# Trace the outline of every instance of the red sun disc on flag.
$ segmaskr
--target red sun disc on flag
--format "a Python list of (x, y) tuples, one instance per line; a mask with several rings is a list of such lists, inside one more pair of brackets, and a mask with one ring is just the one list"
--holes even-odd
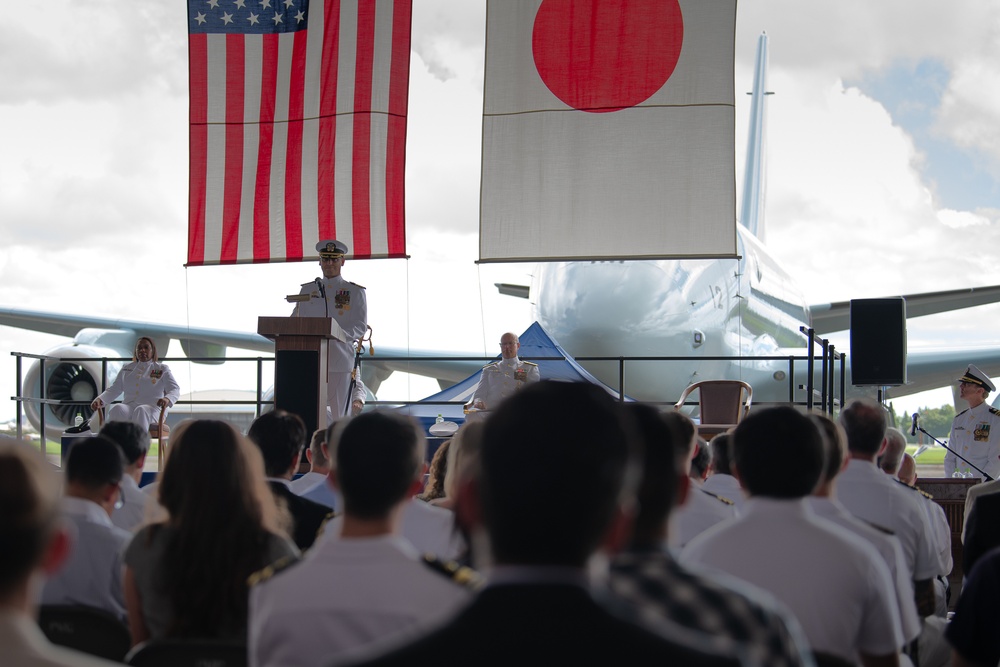
[(673, 73), (680, 55), (683, 39), (683, 21), (678, 0), (543, 0), (535, 17), (532, 36), (532, 51), (536, 68), (545, 85), (562, 101), (573, 108), (595, 113), (616, 111), (642, 103), (660, 89)]

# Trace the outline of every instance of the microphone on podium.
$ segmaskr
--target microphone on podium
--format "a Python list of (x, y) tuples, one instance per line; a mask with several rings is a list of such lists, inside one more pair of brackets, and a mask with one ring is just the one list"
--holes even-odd
[(915, 436), (917, 431), (917, 426), (919, 415), (918, 413), (913, 413), (912, 418), (911, 436)]

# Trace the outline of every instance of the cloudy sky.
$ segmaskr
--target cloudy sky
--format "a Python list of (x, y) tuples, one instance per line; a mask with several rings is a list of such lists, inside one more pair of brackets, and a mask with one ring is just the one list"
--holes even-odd
[[(979, 0), (804, 3), (791, 0), (753, 0), (738, 9), (736, 54), (737, 176), (741, 180), (752, 64), (757, 36), (766, 30), (770, 45), (766, 242), (812, 303), (1000, 283), (1000, 132), (1000, 5)], [(187, 114), (186, 7), (180, 0), (148, 0), (124, 4), (101, 0), (50, 0), (0, 21), (0, 210), (0, 305), (252, 331), (258, 315), (283, 315), (289, 310), (282, 297), (319, 273), (315, 264), (186, 268)], [(492, 283), (530, 281), (530, 265), (476, 266), (477, 249), (485, 0), (414, 0), (406, 187), (409, 260), (348, 261), (344, 275), (367, 287), (376, 345), (494, 353), (500, 332), (525, 328), (532, 320), (527, 302), (497, 296)], [(996, 343), (1000, 305), (910, 321), (910, 347)], [(14, 366), (8, 351), (43, 352), (61, 339), (0, 326), (0, 396), (13, 395)], [(246, 373), (227, 368), (184, 371), (186, 388), (229, 388), (246, 383)], [(13, 416), (13, 403), (0, 400), (0, 419)], [(414, 394), (426, 393), (427, 384), (415, 382)], [(406, 392), (408, 382), (400, 380), (392, 391)]]

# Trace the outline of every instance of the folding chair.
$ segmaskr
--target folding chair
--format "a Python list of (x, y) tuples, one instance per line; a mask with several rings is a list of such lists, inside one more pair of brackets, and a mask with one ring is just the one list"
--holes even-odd
[(699, 406), (700, 422), (697, 427), (699, 435), (707, 439), (719, 433), (725, 432), (736, 426), (749, 412), (752, 402), (752, 388), (748, 383), (737, 380), (705, 380), (688, 385), (675, 405), (675, 410), (679, 410), (683, 407), (688, 396), (695, 391), (699, 391)]
[(132, 644), (130, 634), (124, 622), (106, 610), (82, 605), (42, 605), (39, 611), (38, 624), (51, 643), (121, 663)]

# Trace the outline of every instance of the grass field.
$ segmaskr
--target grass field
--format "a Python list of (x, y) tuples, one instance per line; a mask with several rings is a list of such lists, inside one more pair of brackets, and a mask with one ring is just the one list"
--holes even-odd
[[(915, 460), (918, 465), (943, 465), (943, 460), (947, 450), (936, 445), (922, 452)], [(908, 446), (906, 452), (912, 455), (917, 451), (917, 446)]]

